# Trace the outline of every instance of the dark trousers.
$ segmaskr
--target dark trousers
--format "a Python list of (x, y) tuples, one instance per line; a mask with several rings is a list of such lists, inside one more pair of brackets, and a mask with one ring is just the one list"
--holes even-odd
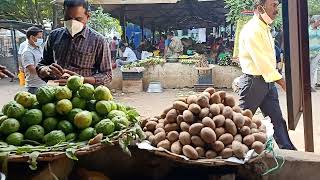
[(35, 94), (38, 88), (36, 87), (27, 87), (27, 91), (32, 94)]
[(260, 108), (264, 116), (269, 116), (274, 126), (274, 137), (280, 149), (287, 149), (294, 150), (295, 148), (290, 139), (288, 134), (286, 122), (283, 118), (281, 110), (279, 103), (278, 93), (276, 87), (274, 83), (266, 83), (262, 76), (253, 76), (245, 74), (241, 76), (239, 84), (240, 92), (239, 90), (240, 100), (240, 104), (239, 106), (243, 109), (250, 109), (254, 114), (258, 108)]

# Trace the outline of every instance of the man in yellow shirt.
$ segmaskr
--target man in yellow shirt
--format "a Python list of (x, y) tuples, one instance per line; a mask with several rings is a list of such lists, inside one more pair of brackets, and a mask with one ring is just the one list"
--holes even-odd
[(239, 84), (240, 107), (244, 109), (250, 109), (254, 114), (258, 108), (260, 108), (264, 116), (269, 116), (273, 123), (275, 132), (274, 137), (279, 147), (283, 149), (289, 149), (294, 150), (296, 149), (292, 143), (289, 137), (285, 120), (283, 118), (279, 103), (278, 93), (276, 88), (275, 83), (279, 84), (285, 91), (286, 89), (285, 82), (281, 75), (276, 68), (276, 61), (274, 40), (271, 34), (271, 29), (270, 25), (276, 17), (278, 13), (278, 7), (279, 3), (278, 0), (255, 0), (254, 3), (255, 11), (255, 15), (243, 28), (240, 34), (239, 45), (239, 58), (242, 70), (244, 74), (241, 76)]

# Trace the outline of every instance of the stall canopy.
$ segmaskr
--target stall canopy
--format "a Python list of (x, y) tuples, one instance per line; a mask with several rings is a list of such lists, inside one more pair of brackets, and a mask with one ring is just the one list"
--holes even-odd
[[(126, 22), (131, 22), (135, 24), (139, 24), (143, 23), (143, 26), (152, 29), (162, 30), (175, 29), (183, 29), (211, 27), (218, 26), (225, 23), (225, 15), (228, 11), (224, 7), (224, 0), (95, 0), (90, 2), (96, 6), (102, 6), (106, 12), (110, 13), (113, 16), (120, 19), (125, 18)], [(59, 0), (55, 2), (63, 2)]]
[(40, 25), (37, 25), (29, 23), (23, 22), (12, 20), (0, 20), (0, 28), (7, 29), (12, 29), (19, 30), (21, 32), (25, 33), (26, 31), (29, 27), (36, 26), (40, 28), (44, 28)]

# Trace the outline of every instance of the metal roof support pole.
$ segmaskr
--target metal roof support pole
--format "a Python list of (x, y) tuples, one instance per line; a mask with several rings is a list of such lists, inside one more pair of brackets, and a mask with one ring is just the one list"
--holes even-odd
[(152, 32), (152, 44), (153, 46), (156, 42), (155, 35), (155, 26), (153, 25), (151, 30)]
[(144, 17), (140, 17), (140, 21), (141, 35), (141, 41), (144, 41), (145, 40), (144, 35)]
[(58, 28), (57, 27), (58, 22), (57, 9), (57, 5), (56, 4), (52, 4), (53, 14), (53, 18), (52, 23), (53, 21), (52, 29)]
[(16, 34), (14, 29), (12, 27), (11, 30), (11, 38), (12, 42), (13, 54), (14, 60), (16, 67), (16, 72), (17, 72), (19, 71), (18, 62), (17, 48), (16, 43)]
[(128, 39), (126, 37), (126, 26), (125, 11), (125, 6), (123, 6), (125, 5), (121, 6), (120, 15), (120, 19), (119, 17), (120, 21), (120, 24), (122, 28), (122, 39), (126, 42), (128, 42)]
[(301, 63), (302, 63), (301, 67), (303, 83), (303, 118), (304, 126), (305, 146), (305, 150), (309, 152), (314, 152), (313, 128), (312, 106), (311, 93), (310, 67), (309, 54), (309, 43), (308, 20), (308, 5), (307, 1), (298, 1), (298, 11), (299, 15), (298, 16), (300, 23), (299, 23), (301, 42), (299, 43), (301, 52), (300, 55)]
[(284, 44), (286, 69), (287, 95), (288, 123), (289, 129), (294, 130), (299, 122), (301, 115), (301, 110), (303, 113), (304, 136), (305, 144), (305, 151), (312, 152), (314, 151), (313, 129), (312, 109), (310, 77), (309, 47), (308, 17), (308, 7), (307, 1), (295, 0), (282, 0), (283, 7), (283, 22), (284, 32)]

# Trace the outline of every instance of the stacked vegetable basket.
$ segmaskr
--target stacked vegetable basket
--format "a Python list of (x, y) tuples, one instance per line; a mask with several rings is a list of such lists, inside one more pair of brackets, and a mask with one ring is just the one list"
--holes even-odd
[(264, 151), (267, 142), (266, 125), (264, 125), (259, 117), (253, 115), (250, 110), (241, 110), (235, 103), (234, 98), (223, 91), (217, 91), (213, 88), (209, 88), (200, 94), (178, 99), (173, 104), (163, 111), (162, 115), (156, 118), (145, 119), (142, 123), (142, 127), (149, 142), (154, 148), (144, 148), (148, 145), (139, 145), (144, 149), (159, 151), (163, 151), (171, 155), (172, 158), (179, 157), (189, 160), (196, 160), (200, 159), (213, 160), (226, 160), (233, 157), (243, 161), (246, 158), (250, 158), (253, 153), (260, 154)]
[(7, 157), (9, 161), (29, 161), (31, 164), (31, 168), (36, 169), (36, 160), (49, 161), (65, 156), (77, 160), (76, 155), (86, 154), (104, 147), (104, 144), (119, 144), (125, 152), (129, 153), (128, 145), (135, 139), (143, 139), (144, 135), (142, 130), (139, 125), (139, 115), (134, 109), (115, 102), (109, 89), (104, 86), (95, 87), (90, 84), (83, 83), (83, 77), (75, 76), (71, 76), (68, 80), (66, 86), (44, 86), (38, 89), (35, 95), (25, 92), (21, 92), (17, 93), (13, 100), (3, 106), (0, 121), (0, 141), (1, 139), (0, 149), (1, 155)]

